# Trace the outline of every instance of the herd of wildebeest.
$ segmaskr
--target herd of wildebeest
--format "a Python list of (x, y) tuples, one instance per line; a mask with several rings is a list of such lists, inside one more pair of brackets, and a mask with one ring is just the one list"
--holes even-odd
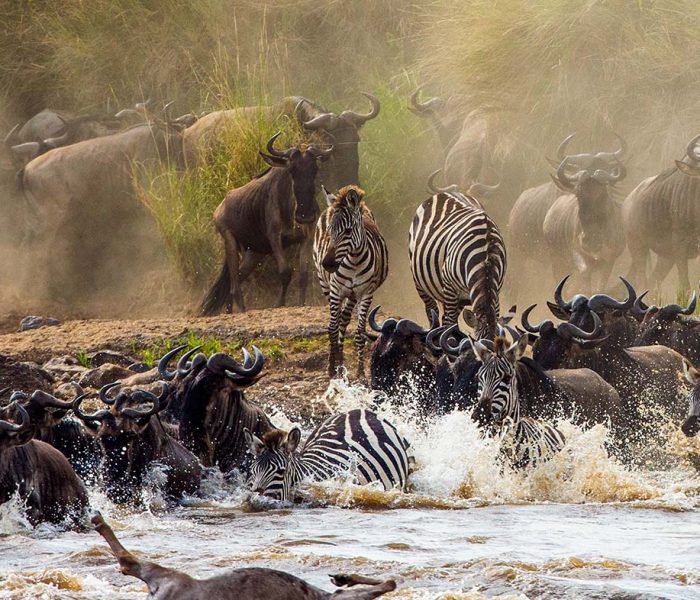
[[(249, 107), (174, 118), (143, 103), (110, 117), (46, 110), (11, 131), (5, 141), (33, 223), (42, 225), (41, 239), (60, 236), (62, 219), (93, 197), (125, 199), (134, 195), (134, 163), (171, 160), (184, 168), (194, 168), (217, 150), (218, 137), (252, 114), (296, 119), (309, 136), (306, 144), (281, 150), (276, 133), (260, 153), (270, 169), (228, 193), (214, 213), (214, 223), (224, 242), (224, 264), (201, 305), (200, 314), (245, 309), (241, 285), (267, 255), (274, 257), (281, 286), (278, 304), (284, 306), (293, 273), (289, 249), (298, 263), (300, 302), (305, 303), (311, 261), (329, 306), (329, 377), (344, 374), (344, 340), (353, 312), (359, 317), (354, 337), (358, 380), (375, 390), (376, 405), (410, 403), (418, 419), (467, 410), (484, 434), (500, 438), (504, 468), (532, 469), (563, 451), (567, 440), (554, 423), (560, 417), (585, 427), (602, 422), (610, 429), (610, 451), (623, 461), (634, 463), (644, 446), (660, 447), (678, 425), (686, 436), (698, 435), (700, 424), (700, 321), (694, 318), (697, 297), (694, 291), (687, 305), (650, 306), (639, 286), (661, 282), (675, 264), (682, 289), (689, 290), (688, 261), (699, 253), (694, 203), (700, 199), (700, 135), (691, 140), (677, 164), (641, 182), (619, 207), (612, 190), (626, 176), (624, 139), (615, 151), (569, 154), (573, 133), (558, 148), (551, 182), (523, 192), (512, 207), (505, 237), (482, 203), (499, 188), (477, 182), (489, 153), (489, 114), (478, 110), (460, 118), (439, 98), (421, 101), (416, 90), (408, 108), (432, 122), (445, 152), (442, 188), (430, 176), (430, 196), (418, 205), (409, 229), (408, 256), (417, 293), (425, 306), (427, 327), (405, 318), (381, 318), (371, 300), (390, 270), (387, 246), (359, 183), (360, 127), (380, 114), (380, 101), (369, 93), (370, 113), (330, 112), (304, 97), (289, 97), (270, 107)], [(167, 353), (138, 385), (115, 381), (93, 394), (80, 390), (74, 399), (61, 399), (46, 390), (13, 391), (0, 409), (0, 503), (18, 496), (32, 525), (47, 521), (84, 527), (89, 501), (85, 483), (102, 488), (113, 502), (139, 505), (151, 469), (162, 470), (161, 491), (172, 504), (197, 493), (208, 468), (242, 475), (252, 493), (294, 502), (304, 480), (326, 480), (351, 469), (355, 483), (408, 490), (414, 464), (410, 442), (374, 410), (359, 408), (325, 418), (303, 442), (300, 428), (283, 431), (244, 392), (263, 375), (264, 357), (256, 347), (239, 361), (222, 352), (207, 356), (198, 348), (178, 347)], [(123, 572), (145, 580), (153, 597), (325, 598), (331, 595), (286, 574), (262, 569), (242, 569), (202, 582), (137, 558), (122, 547), (99, 513), (91, 519), (118, 559)], [(499, 302), (507, 270), (506, 246), (512, 266), (528, 259), (547, 264), (560, 281), (546, 305), (555, 318), (532, 323), (533, 304), (514, 322), (516, 306), (502, 313)], [(396, 583), (340, 574), (333, 581), (350, 589), (333, 594), (334, 598), (374, 598), (394, 589)], [(632, 276), (622, 277), (624, 297), (602, 293), (626, 245), (632, 258)], [(321, 213), (315, 199), (320, 190), (327, 206)], [(570, 275), (584, 293), (571, 293)], [(365, 345), (372, 342), (366, 378)]]

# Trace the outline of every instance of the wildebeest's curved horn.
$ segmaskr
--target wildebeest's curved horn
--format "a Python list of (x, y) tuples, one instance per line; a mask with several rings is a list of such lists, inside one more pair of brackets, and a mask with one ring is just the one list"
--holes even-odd
[(165, 118), (166, 122), (171, 120), (171, 109), (175, 102), (174, 100), (171, 100), (164, 105), (162, 109), (162, 113)]
[(423, 86), (419, 86), (410, 96), (410, 103), (408, 107), (414, 114), (425, 115), (433, 114), (438, 109), (444, 105), (444, 101), (438, 97), (433, 97), (423, 102), (418, 101)]
[(440, 347), (446, 354), (453, 356), (459, 356), (461, 344), (454, 346), (450, 343), (450, 339), (456, 336), (452, 335), (458, 330), (458, 325), (454, 324), (444, 330), (440, 337), (439, 341)]
[(121, 385), (121, 381), (116, 381), (105, 385), (100, 388), (99, 393), (99, 399), (105, 404), (111, 406), (115, 404), (116, 398), (111, 398), (107, 395), (108, 391), (116, 387)]
[(145, 403), (151, 403), (152, 407), (146, 411), (130, 408), (125, 408), (120, 411), (121, 415), (131, 418), (140, 418), (149, 417), (161, 411), (165, 406), (163, 403), (169, 392), (169, 387), (166, 383), (162, 382), (161, 396), (157, 396), (151, 392), (144, 390), (136, 390), (131, 394), (130, 399)]
[(605, 294), (594, 294), (588, 301), (587, 306), (592, 311), (597, 311), (603, 309), (607, 309), (630, 310), (633, 306), (637, 295), (635, 290), (631, 284), (623, 277), (619, 277), (627, 289), (628, 297), (624, 302), (617, 300)]
[(280, 151), (274, 148), (274, 142), (282, 135), (282, 131), (277, 131), (268, 141), (266, 147), (267, 150), (270, 155), (275, 157), (287, 159), (295, 148), (291, 148), (284, 151)]
[(662, 309), (665, 318), (670, 319), (674, 318), (679, 315), (689, 315), (694, 313), (697, 303), (697, 295), (694, 290), (686, 309), (677, 304), (671, 304), (663, 307)]
[(27, 142), (21, 144), (15, 145), (11, 147), (12, 153), (23, 159), (32, 160), (38, 156), (42, 152), (43, 146), (40, 142)]
[(556, 177), (561, 183), (568, 185), (574, 185), (585, 171), (583, 170), (578, 171), (574, 176), (570, 177), (566, 174), (566, 169), (569, 164), (569, 157), (565, 157), (560, 164), (557, 169)]
[(430, 329), (434, 329), (440, 325), (439, 315), (437, 311), (433, 309), (430, 309)]
[(337, 122), (337, 117), (334, 113), (326, 112), (327, 113), (322, 113), (313, 118), (308, 121), (303, 121), (302, 124), (305, 129), (312, 130), (324, 129), (328, 131), (335, 129)]
[(500, 182), (494, 185), (488, 185), (478, 182), (474, 182), (476, 183), (471, 184), (468, 190), (467, 194), (474, 196), (487, 196), (493, 192), (499, 189), (501, 184)]
[(365, 92), (359, 92), (371, 102), (372, 106), (370, 113), (362, 114), (349, 110), (344, 111), (340, 116), (348, 118), (359, 128), (367, 121), (376, 118), (379, 114), (381, 105), (379, 99), (371, 93)]
[(622, 160), (622, 159), (627, 152), (627, 145), (626, 141), (623, 137), (616, 133), (613, 133), (618, 140), (619, 144), (619, 149), (613, 153), (613, 154), (618, 161)]
[(168, 371), (167, 367), (169, 363), (179, 352), (188, 347), (189, 346), (185, 344), (177, 347), (168, 352), (159, 360), (158, 367), (158, 371), (160, 375), (164, 380), (168, 381), (172, 381), (177, 375), (177, 371)]
[(30, 396), (30, 403), (41, 408), (56, 408), (66, 410), (70, 409), (72, 406), (72, 401), (62, 401), (50, 394), (41, 390), (37, 390)]
[(62, 135), (50, 138), (44, 139), (43, 144), (48, 148), (53, 149), (62, 146), (66, 145), (69, 141), (71, 132), (67, 129)]
[(86, 393), (75, 398), (72, 404), (73, 413), (81, 420), (85, 422), (96, 422), (104, 420), (110, 413), (106, 410), (101, 410), (91, 415), (84, 413), (80, 408), (82, 401), (90, 394)]
[(314, 146), (309, 146), (307, 150), (312, 153), (316, 157), (324, 157), (329, 156), (333, 152), (334, 146), (332, 145), (325, 149), (317, 148)]
[(557, 150), (557, 157), (560, 162), (566, 158), (566, 149), (569, 143), (577, 133), (575, 132), (568, 135), (560, 144)]
[(442, 169), (438, 169), (429, 176), (427, 184), (430, 192), (435, 193), (439, 193), (443, 192), (448, 193), (453, 192), (458, 190), (458, 185), (454, 184), (444, 187), (438, 187), (434, 182), (435, 177), (442, 172)]
[(562, 294), (564, 286), (571, 275), (567, 275), (559, 282), (556, 288), (554, 293), (554, 297), (555, 301), (559, 307), (565, 310), (570, 311), (572, 306), (572, 301), (565, 301)]
[(592, 340), (598, 338), (602, 327), (602, 321), (595, 311), (591, 311), (591, 315), (593, 319), (594, 325), (593, 331), (587, 332), (572, 324), (567, 322), (559, 324), (557, 327), (557, 335), (564, 339), (578, 338), (584, 340)]
[(406, 336), (411, 335), (426, 336), (430, 331), (425, 329), (413, 321), (408, 319), (402, 319), (397, 322), (396, 328), (396, 332)]
[(153, 99), (149, 98), (142, 102), (140, 102), (135, 104), (135, 109), (138, 111), (144, 111), (150, 108), (152, 104), (152, 100)]
[(370, 326), (374, 331), (387, 335), (393, 332), (398, 322), (397, 319), (392, 318), (386, 319), (380, 326), (376, 320), (376, 316), (382, 305), (378, 305), (370, 311), (368, 318), (368, 322)]
[(222, 352), (216, 353), (209, 358), (207, 362), (207, 368), (215, 373), (224, 374), (228, 377), (235, 380), (252, 378), (259, 374), (262, 369), (264, 362), (264, 357), (258, 348), (253, 345), (253, 349), (255, 356), (255, 360), (252, 365), (247, 366), (236, 361), (228, 355)]
[(9, 148), (16, 144), (20, 141), (19, 139), (18, 132), (20, 128), (20, 124), (18, 123), (8, 133), (3, 140), (4, 145)]
[(651, 308), (643, 302), (643, 298), (650, 292), (647, 290), (640, 295), (635, 299), (632, 309), (630, 311), (634, 318), (641, 322), (647, 313)]
[(700, 162), (700, 153), (696, 151), (698, 143), (700, 139), (700, 134), (699, 134), (689, 141), (686, 151), (687, 157), (696, 162)]
[(188, 374), (192, 366), (192, 363), (188, 363), (189, 358), (203, 346), (198, 345), (182, 355), (177, 364), (176, 370), (179, 375), (184, 376)]
[(437, 352), (442, 352), (442, 348), (439, 343), (439, 339), (437, 344), (435, 343), (435, 339), (442, 335), (445, 329), (442, 325), (431, 329), (426, 336), (426, 344), (432, 351)]
[(15, 407), (20, 417), (20, 423), (14, 423), (4, 420), (0, 420), (0, 432), (18, 432), (28, 428), (30, 425), (30, 418), (28, 412), (19, 404)]
[(23, 400), (27, 400), (30, 396), (28, 394), (22, 391), (13, 391), (9, 399), (10, 403)]
[(523, 327), (527, 332), (537, 334), (541, 333), (543, 329), (548, 329), (554, 327), (553, 321), (549, 320), (544, 320), (537, 325), (532, 325), (529, 321), (529, 316), (531, 312), (537, 305), (533, 304), (526, 309), (521, 316), (521, 323)]

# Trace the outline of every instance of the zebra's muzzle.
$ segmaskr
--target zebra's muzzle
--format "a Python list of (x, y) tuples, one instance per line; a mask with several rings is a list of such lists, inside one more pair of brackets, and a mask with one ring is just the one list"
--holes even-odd
[(330, 248), (324, 257), (322, 261), (322, 265), (324, 269), (330, 273), (335, 273), (338, 269), (340, 265), (336, 260), (335, 252), (335, 248)]

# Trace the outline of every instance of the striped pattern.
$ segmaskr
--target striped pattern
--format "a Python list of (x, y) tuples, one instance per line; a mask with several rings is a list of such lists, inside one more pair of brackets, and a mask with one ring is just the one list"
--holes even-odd
[(469, 305), (477, 318), (476, 337), (493, 339), (497, 332), (497, 321), (499, 313), (499, 293), (503, 283), (506, 265), (506, 255), (505, 246), (499, 230), (476, 199), (457, 193), (437, 193), (421, 204), (417, 210), (409, 232), (409, 254), (415, 286), (424, 303), (429, 319), (431, 310), (438, 310), (439, 303), (443, 311), (443, 326), (456, 323), (460, 310)]
[(321, 288), (329, 303), (330, 311), (329, 331), (330, 345), (329, 376), (337, 376), (337, 369), (343, 365), (343, 341), (353, 311), (357, 305), (358, 325), (354, 339), (358, 360), (357, 377), (364, 378), (364, 354), (366, 338), (366, 321), (374, 293), (385, 280), (388, 272), (388, 254), (385, 241), (378, 228), (371, 212), (362, 199), (364, 192), (355, 186), (347, 186), (339, 191), (337, 197), (329, 195), (328, 199), (331, 204), (318, 220), (314, 239), (313, 256)]
[(362, 485), (373, 482), (380, 482), (385, 490), (396, 489), (405, 490), (413, 459), (409, 454), (409, 444), (390, 423), (378, 417), (374, 412), (363, 409), (357, 409), (328, 418), (312, 433), (300, 450), (294, 449), (290, 452), (285, 440), (279, 439), (263, 441), (252, 466), (249, 482), (254, 491), (286, 501), (293, 499), (295, 487), (303, 480), (323, 481), (344, 473), (351, 473), (356, 483)]
[(501, 432), (502, 450), (516, 467), (532, 466), (549, 459), (564, 447), (565, 439), (562, 433), (547, 423), (528, 417), (521, 417), (516, 364), (526, 345), (516, 343), (506, 350), (504, 338), (496, 338), (494, 351), (478, 342), (474, 345), (475, 353), (482, 363), (477, 375), (479, 402), (476, 410), (489, 411), (488, 420), (494, 429)]

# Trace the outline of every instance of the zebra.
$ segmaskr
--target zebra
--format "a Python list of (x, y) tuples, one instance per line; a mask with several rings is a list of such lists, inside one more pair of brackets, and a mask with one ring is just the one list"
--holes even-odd
[(374, 293), (385, 280), (388, 273), (388, 253), (385, 241), (378, 228), (373, 215), (363, 200), (365, 192), (357, 186), (351, 185), (340, 189), (335, 196), (322, 187), (328, 207), (318, 220), (314, 238), (313, 257), (322, 291), (328, 299), (330, 307), (329, 335), (330, 351), (328, 372), (330, 377), (335, 377), (343, 362), (343, 341), (354, 308), (358, 304), (358, 325), (354, 339), (358, 362), (357, 377), (364, 381), (365, 373), (364, 357), (367, 317)]
[(429, 179), (429, 188), (435, 193), (418, 207), (409, 231), (409, 256), (415, 286), (429, 317), (432, 310), (437, 311), (439, 302), (443, 310), (443, 326), (455, 325), (460, 310), (471, 304), (471, 311), (465, 310), (465, 320), (474, 328), (477, 339), (486, 338), (492, 339), (497, 333), (497, 321), (499, 314), (499, 293), (502, 286), (506, 267), (506, 253), (504, 241), (497, 226), (476, 199), (458, 192), (455, 185), (445, 188), (434, 188), (432, 181), (437, 171)]
[(293, 500), (296, 486), (303, 480), (323, 481), (343, 473), (352, 472), (356, 483), (363, 485), (372, 482), (380, 482), (385, 490), (398, 489), (404, 492), (407, 488), (408, 477), (414, 463), (409, 444), (397, 431), (393, 425), (367, 409), (355, 409), (328, 418), (317, 427), (300, 448), (301, 432), (297, 426), (287, 432), (277, 429), (264, 434), (261, 439), (246, 430), (245, 434), (249, 449), (254, 457), (248, 482), (252, 490), (260, 494), (286, 501)]
[(522, 356), (527, 346), (528, 335), (520, 336), (509, 348), (505, 337), (496, 337), (494, 341), (486, 340), (476, 341), (469, 337), (474, 354), (482, 364), (477, 373), (478, 391), (478, 402), (474, 409), (473, 418), (483, 426), (487, 426), (495, 433), (500, 431), (502, 443), (501, 449), (514, 466), (518, 468), (536, 465), (551, 458), (565, 446), (565, 436), (557, 429), (548, 423), (529, 417), (521, 417), (520, 400), (517, 383), (516, 363)]
[(693, 388), (688, 397), (688, 401), (689, 407), (686, 419), (681, 426), (681, 430), (687, 437), (695, 437), (700, 431), (700, 370), (696, 369), (685, 357), (683, 361), (685, 379), (690, 383)]

